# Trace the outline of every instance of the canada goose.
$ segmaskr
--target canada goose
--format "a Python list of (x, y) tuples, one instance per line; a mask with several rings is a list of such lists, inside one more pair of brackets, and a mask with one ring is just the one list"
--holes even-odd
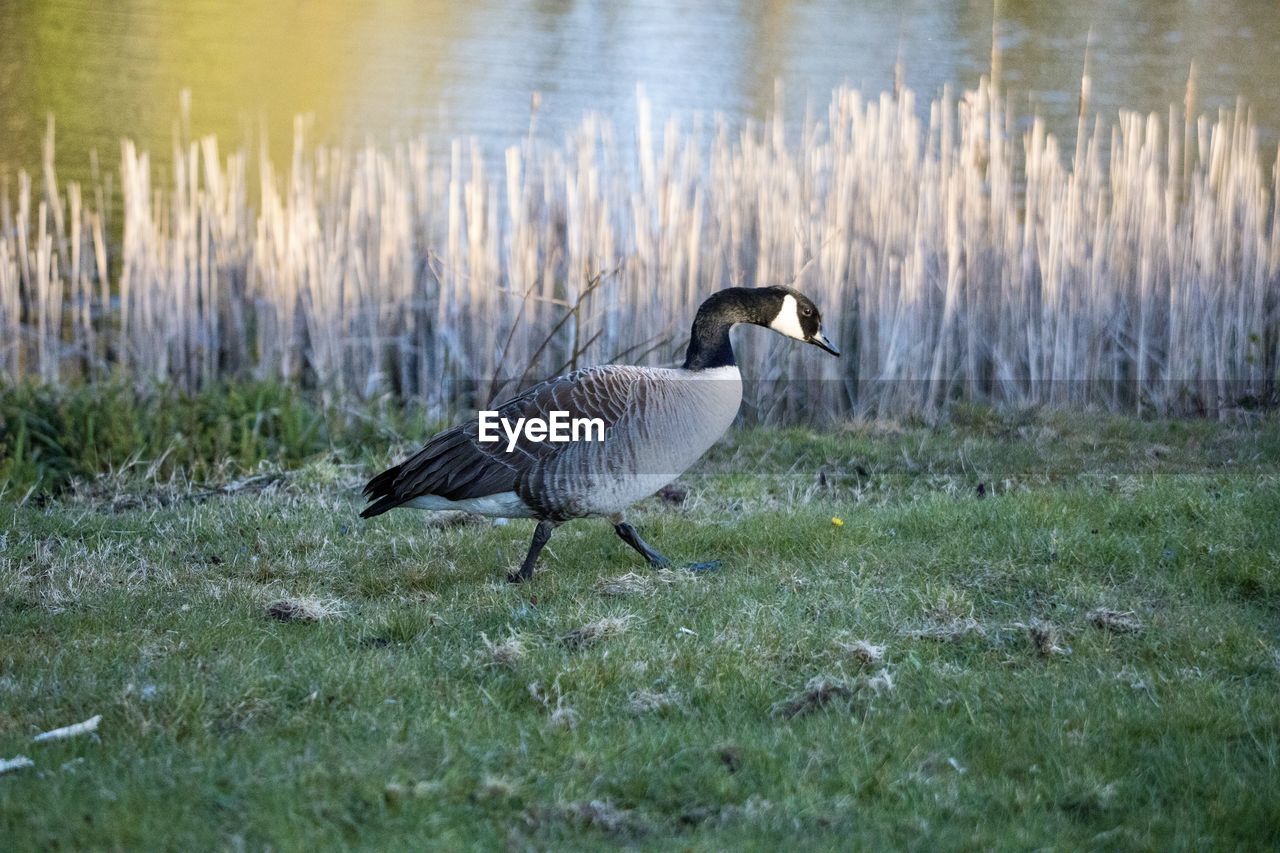
[(528, 434), (492, 440), (493, 432), (482, 433), (480, 418), (438, 433), (414, 457), (375, 476), (362, 491), (370, 502), (360, 515), (367, 519), (399, 506), (435, 510), (461, 510), (494, 517), (527, 517), (539, 520), (520, 571), (508, 576), (513, 583), (527, 580), (555, 527), (569, 519), (593, 516), (610, 518), (618, 536), (654, 566), (668, 565), (667, 559), (644, 541), (624, 517), (626, 508), (679, 476), (722, 436), (736, 416), (743, 392), (729, 333), (734, 325), (744, 323), (768, 327), (781, 334), (814, 345), (837, 357), (840, 353), (822, 331), (820, 313), (812, 301), (791, 287), (726, 288), (710, 296), (697, 310), (683, 367), (675, 369), (616, 365), (588, 367), (542, 382), (498, 407), (496, 415), (507, 424), (559, 414), (603, 421), (603, 441), (582, 440), (556, 443)]

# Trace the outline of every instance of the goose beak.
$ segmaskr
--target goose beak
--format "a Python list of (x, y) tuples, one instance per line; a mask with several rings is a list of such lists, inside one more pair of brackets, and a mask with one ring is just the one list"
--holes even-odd
[(839, 350), (827, 337), (820, 328), (808, 341), (810, 343), (820, 348), (830, 354), (839, 358), (841, 354)]

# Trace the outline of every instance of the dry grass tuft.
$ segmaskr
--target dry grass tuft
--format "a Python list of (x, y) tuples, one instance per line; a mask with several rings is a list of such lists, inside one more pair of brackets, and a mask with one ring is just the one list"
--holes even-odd
[(576, 728), (580, 721), (581, 716), (576, 710), (571, 707), (562, 705), (554, 709), (548, 717), (547, 724), (549, 728), (571, 730)]
[(800, 691), (773, 706), (772, 714), (788, 719), (803, 716), (839, 702), (849, 704), (857, 695), (868, 692), (879, 697), (895, 690), (894, 680), (888, 669), (883, 669), (874, 675), (851, 681), (824, 675), (811, 678)]
[(347, 609), (343, 603), (335, 599), (322, 599), (310, 597), (298, 597), (296, 598), (281, 598), (269, 603), (266, 608), (267, 616), (280, 622), (294, 622), (311, 623), (342, 618), (346, 615)]
[(518, 635), (513, 632), (502, 642), (495, 642), (489, 639), (487, 635), (482, 633), (481, 638), (491, 665), (511, 668), (524, 658), (526, 651), (522, 641)]
[(570, 648), (579, 648), (591, 645), (609, 637), (619, 636), (628, 630), (634, 618), (630, 614), (619, 617), (605, 617), (578, 627), (560, 637), (560, 642)]
[(641, 689), (631, 694), (628, 700), (628, 710), (633, 714), (639, 715), (663, 711), (668, 708), (679, 707), (682, 698), (677, 692), (660, 692)]
[[(544, 690), (539, 682), (531, 682), (527, 687), (528, 694), (548, 712), (547, 724), (549, 728), (573, 730), (577, 726), (581, 718), (579, 713), (571, 707), (564, 704), (564, 697), (559, 685), (559, 678), (552, 684), (549, 692)], [(555, 696), (554, 705), (551, 696), (552, 692)]]
[(406, 799), (410, 797), (419, 798), (425, 798), (437, 796), (443, 789), (442, 782), (431, 780), (422, 780), (411, 785), (395, 782), (390, 782), (384, 788), (384, 796), (389, 801), (394, 801)]
[(987, 632), (985, 628), (973, 617), (956, 617), (944, 621), (934, 622), (918, 628), (903, 631), (903, 635), (909, 637), (917, 639), (927, 639), (943, 642), (956, 642), (971, 636), (985, 637)]
[(877, 695), (882, 695), (893, 691), (895, 686), (891, 675), (888, 669), (882, 669), (881, 671), (866, 679), (865, 686)]
[(948, 772), (953, 772), (959, 775), (967, 774), (967, 769), (955, 757), (935, 752), (926, 757), (920, 764), (917, 772), (923, 779), (931, 779)]
[(1139, 619), (1134, 611), (1118, 611), (1103, 607), (1099, 607), (1087, 612), (1086, 617), (1090, 624), (1099, 629), (1119, 634), (1130, 634), (1140, 632), (1144, 627), (1143, 622)]
[(721, 825), (736, 820), (756, 821), (764, 817), (773, 810), (774, 804), (758, 794), (753, 794), (740, 804), (730, 804), (722, 807), (718, 816)]
[(612, 834), (635, 834), (642, 830), (643, 825), (637, 818), (633, 810), (620, 808), (605, 800), (592, 800), (569, 803), (560, 810), (562, 816), (582, 826)]
[(882, 662), (886, 647), (882, 645), (875, 645), (863, 640), (858, 640), (851, 642), (839, 641), (835, 644), (837, 649), (844, 654), (851, 657), (865, 665)]
[(843, 680), (825, 676), (816, 676), (808, 681), (802, 690), (774, 706), (773, 711), (774, 715), (789, 719), (805, 715), (826, 707), (837, 701), (847, 702), (853, 698), (857, 692), (857, 683), (851, 684)]
[(1051, 623), (1040, 621), (1035, 621), (1025, 626), (1036, 650), (1043, 658), (1058, 655), (1067, 655), (1071, 653), (1069, 647), (1065, 647), (1059, 643), (1059, 632), (1056, 626)]
[(474, 798), (478, 801), (503, 801), (511, 799), (516, 793), (516, 785), (506, 778), (492, 775), (486, 775), (481, 780), (474, 793)]
[(633, 572), (611, 578), (602, 579), (595, 584), (596, 593), (609, 597), (646, 596), (651, 594), (661, 587), (674, 585), (678, 583), (696, 580), (696, 575), (686, 571), (676, 571), (666, 568), (642, 574)]
[(651, 577), (632, 572), (623, 575), (598, 581), (595, 586), (598, 593), (607, 596), (641, 596), (650, 594), (653, 589), (653, 582)]
[(1102, 786), (1065, 797), (1058, 803), (1059, 808), (1084, 818), (1095, 818), (1109, 810), (1114, 806), (1118, 792), (1114, 783), (1109, 783)]

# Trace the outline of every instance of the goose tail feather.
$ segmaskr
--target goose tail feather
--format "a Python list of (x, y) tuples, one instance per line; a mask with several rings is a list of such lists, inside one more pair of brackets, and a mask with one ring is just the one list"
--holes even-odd
[(361, 518), (370, 518), (386, 512), (403, 502), (402, 497), (396, 495), (395, 482), (401, 471), (402, 466), (397, 465), (377, 475), (368, 482), (363, 490), (363, 494), (371, 503), (360, 514)]

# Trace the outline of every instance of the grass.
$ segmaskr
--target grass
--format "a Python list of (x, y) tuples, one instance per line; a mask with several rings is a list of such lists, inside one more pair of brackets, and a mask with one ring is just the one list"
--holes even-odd
[(43, 496), (59, 493), (78, 481), (100, 491), (99, 475), (112, 474), (117, 479), (181, 480), (188, 483), (247, 476), (265, 465), (273, 469), (290, 468), (328, 453), (343, 461), (369, 461), (368, 448), (405, 447), (432, 434), (435, 424), (414, 407), (385, 398), (362, 405), (327, 405), (320, 399), (276, 382), (221, 383), (190, 394), (171, 387), (132, 388), (119, 382), (64, 387), (30, 384), (0, 388), (0, 496)]
[[(1280, 840), (1280, 426), (1273, 417), (1247, 426), (963, 409), (943, 428), (861, 424), (839, 432), (736, 431), (683, 482), (683, 502), (647, 501), (634, 517), (643, 533), (678, 562), (721, 558), (718, 573), (652, 573), (600, 522), (576, 522), (557, 530), (532, 584), (512, 587), (502, 579), (526, 548), (530, 525), (439, 524), (410, 511), (360, 523), (353, 492), (368, 468), (315, 459), (252, 493), (213, 494), (119, 478), (42, 504), (7, 505), (0, 550), (0, 758), (29, 755), (36, 766), (0, 775), (0, 833), (9, 848), (363, 848), (458, 847), (770, 849), (799, 842), (813, 848), (1274, 847)], [(102, 714), (97, 734), (33, 745), (33, 734)]]

